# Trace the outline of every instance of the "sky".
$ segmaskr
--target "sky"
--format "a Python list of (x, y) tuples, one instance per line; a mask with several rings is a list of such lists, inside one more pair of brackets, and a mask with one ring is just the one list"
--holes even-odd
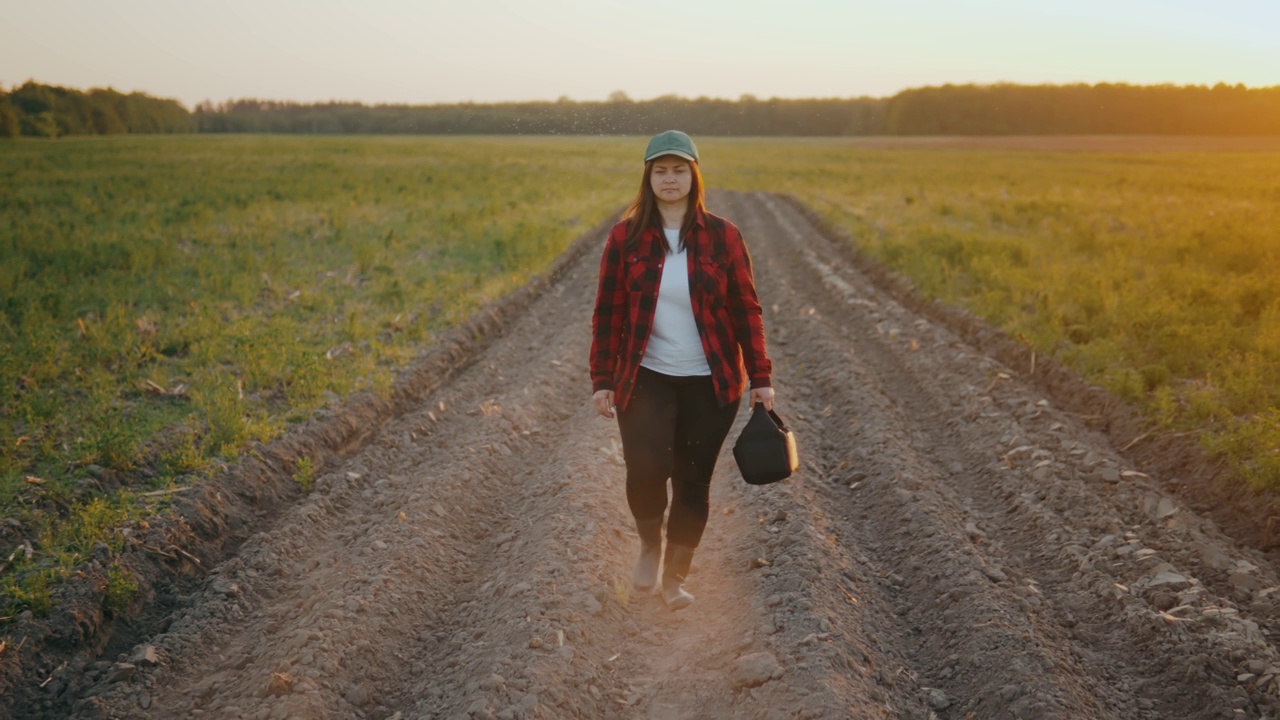
[(729, 98), (889, 96), (905, 88), (948, 83), (1087, 83), (1280, 85), (1280, 0), (969, 0), (782, 0), (356, 0), (0, 0), (0, 85), (7, 89), (29, 80), (77, 88), (106, 87), (177, 99), (189, 108), (202, 101), (253, 98), (313, 102), (333, 100), (414, 104), (568, 99), (603, 100), (618, 90), (639, 101), (667, 94)]

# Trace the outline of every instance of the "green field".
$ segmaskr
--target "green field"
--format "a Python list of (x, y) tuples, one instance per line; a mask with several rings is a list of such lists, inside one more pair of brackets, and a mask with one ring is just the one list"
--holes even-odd
[(634, 181), (621, 141), (149, 137), (0, 143), (0, 514), (8, 521), (1, 584), (10, 610), (48, 605), (48, 587), (86, 558), (98, 542), (120, 546), (112, 527), (158, 502), (136, 494), (187, 482), (220, 458), (232, 458), (252, 441), (269, 439), (321, 406), (361, 389), (388, 389), (391, 377), (436, 333), (544, 268), (575, 238), (621, 204)]
[[(1280, 172), (1280, 151), (1243, 152), (1041, 152), (1032, 150), (962, 149), (933, 146), (870, 151), (863, 143), (791, 142), (745, 152), (726, 152), (728, 183), (739, 188), (765, 188), (793, 193), (853, 237), (862, 249), (909, 277), (924, 294), (966, 307), (1042, 352), (1059, 358), (1086, 377), (1139, 406), (1166, 432), (1195, 431), (1209, 450), (1228, 459), (1244, 480), (1258, 487), (1280, 488)], [(1149, 139), (1138, 139), (1135, 146), (1160, 146)]]
[[(0, 142), (0, 519), (5, 520), (0, 616), (48, 605), (48, 587), (85, 559), (97, 543), (120, 546), (113, 525), (153, 511), (157, 501), (136, 493), (178, 485), (356, 390), (385, 390), (394, 372), (438, 332), (543, 269), (579, 235), (629, 199), (637, 184), (643, 138), (328, 138), (191, 136)], [(910, 277), (928, 295), (966, 306), (1148, 411), (1158, 428), (1197, 433), (1250, 483), (1280, 488), (1280, 158), (1276, 150), (1091, 152), (1043, 149), (955, 148), (941, 141), (880, 147), (873, 140), (698, 140), (711, 187), (791, 192), (851, 234), (863, 249)]]

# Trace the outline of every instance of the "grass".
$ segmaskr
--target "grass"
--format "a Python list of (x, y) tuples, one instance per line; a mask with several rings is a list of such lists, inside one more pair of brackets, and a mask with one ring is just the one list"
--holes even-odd
[(314, 486), (315, 470), (311, 457), (302, 457), (295, 462), (296, 469), (292, 476), (292, 478), (298, 485), (303, 493), (310, 493)]
[[(52, 588), (94, 554), (104, 554), (109, 573), (106, 604), (127, 607), (131, 578), (112, 558), (125, 546), (124, 530), (163, 510), (164, 500), (143, 491), (176, 487), (357, 390), (381, 391), (425, 343), (483, 303), (524, 282), (635, 191), (643, 138), (202, 137), (87, 138), (0, 143), (0, 538), (0, 617), (49, 609)], [(965, 306), (1146, 410), (1154, 423), (1168, 432), (1192, 432), (1255, 486), (1280, 487), (1280, 196), (1277, 151), (1179, 152), (1072, 152), (991, 147), (956, 149), (941, 143), (887, 147), (855, 140), (700, 139), (705, 176), (712, 187), (790, 192), (848, 231), (862, 249), (910, 277), (925, 294)], [(294, 471), (300, 490), (306, 491), (316, 471), (304, 457)]]
[(129, 570), (116, 563), (112, 563), (108, 569), (107, 583), (104, 592), (104, 606), (113, 613), (119, 613), (125, 610), (137, 594), (138, 586)]
[[(267, 441), (328, 403), (360, 390), (386, 391), (393, 375), (434, 335), (547, 266), (574, 238), (620, 204), (633, 183), (630, 144), (618, 140), (474, 138), (113, 137), (0, 143), (0, 518), (22, 550), (0, 557), (0, 616), (48, 608), (43, 589), (65, 576), (99, 544), (114, 545), (120, 523), (137, 522), (154, 509), (131, 493), (183, 484), (218, 460), (233, 458), (254, 441)], [(303, 469), (298, 483), (305, 491), (312, 475)]]
[(1145, 409), (1155, 425), (1168, 432), (1196, 432), (1210, 452), (1229, 461), (1241, 476), (1256, 487), (1280, 488), (1280, 215), (1280, 152), (1057, 152), (931, 148), (869, 149), (859, 142), (793, 140), (760, 145), (728, 140), (715, 149), (727, 159), (716, 181), (742, 190), (764, 188), (793, 193), (847, 232), (862, 249), (910, 278), (926, 295), (966, 307), (1042, 352), (1054, 355), (1091, 380)]

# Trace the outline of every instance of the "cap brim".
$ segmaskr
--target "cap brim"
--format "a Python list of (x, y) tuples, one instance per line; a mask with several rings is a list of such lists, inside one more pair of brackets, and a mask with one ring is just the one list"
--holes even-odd
[(646, 157), (644, 161), (647, 162), (660, 157), (670, 155), (676, 156), (693, 162), (697, 162), (697, 158), (691, 156), (681, 151), (675, 150), (662, 150)]

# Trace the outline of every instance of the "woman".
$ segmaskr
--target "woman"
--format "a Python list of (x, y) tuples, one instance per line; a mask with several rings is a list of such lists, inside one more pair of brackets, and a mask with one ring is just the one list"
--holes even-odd
[[(761, 308), (755, 289), (750, 256), (737, 227), (707, 211), (696, 146), (684, 132), (668, 131), (653, 137), (646, 148), (643, 181), (623, 220), (611, 229), (603, 255), (593, 322), (593, 338), (590, 361), (595, 409), (604, 417), (613, 419), (616, 406), (626, 468), (626, 494), (642, 543), (633, 572), (633, 586), (644, 592), (655, 587), (662, 559), (662, 596), (669, 607), (679, 610), (695, 599), (682, 587), (708, 518), (709, 484), (721, 446), (735, 418), (745, 384), (750, 383), (750, 404), (758, 402), (772, 410), (771, 365), (766, 353)], [(666, 551), (662, 551), (662, 526), (668, 503), (667, 480), (671, 480), (673, 497), (666, 532)]]

